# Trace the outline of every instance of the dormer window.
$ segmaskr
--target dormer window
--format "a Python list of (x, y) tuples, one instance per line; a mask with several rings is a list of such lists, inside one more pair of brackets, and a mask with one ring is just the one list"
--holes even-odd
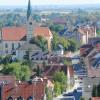
[(12, 100), (14, 99), (10, 96), (10, 98), (9, 96), (7, 100)]
[(32, 96), (31, 96), (26, 100), (34, 100)]
[(22, 98), (21, 96), (16, 99), (18, 100), (24, 100), (23, 97)]

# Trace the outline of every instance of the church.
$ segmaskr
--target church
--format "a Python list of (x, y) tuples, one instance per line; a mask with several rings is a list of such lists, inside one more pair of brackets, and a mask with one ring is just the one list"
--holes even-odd
[[(0, 31), (0, 55), (4, 55), (13, 54), (11, 53), (15, 51), (16, 53), (16, 50), (19, 50), (17, 49), (22, 50), (18, 48), (24, 47), (22, 46), (24, 45), (28, 45), (29, 47), (29, 42), (32, 38), (33, 37), (41, 36), (45, 38), (47, 40), (48, 46), (48, 51), (52, 50), (51, 49), (51, 41), (53, 37), (53, 36), (49, 28), (47, 27), (42, 27), (38, 25), (37, 24), (33, 19), (32, 17), (32, 13), (31, 4), (30, 0), (28, 2), (27, 16), (27, 20), (26, 25), (20, 26), (16, 26), (2, 27), (2, 29)], [(39, 48), (35, 46), (38, 50)], [(33, 48), (34, 50), (34, 45)], [(31, 46), (32, 48), (32, 45)], [(26, 47), (27, 49), (27, 46)]]

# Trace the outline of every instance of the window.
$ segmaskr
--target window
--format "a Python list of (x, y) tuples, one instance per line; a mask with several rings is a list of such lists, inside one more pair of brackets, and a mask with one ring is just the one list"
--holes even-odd
[(29, 25), (32, 25), (32, 22), (29, 22)]
[(14, 43), (12, 43), (12, 50), (14, 50)]
[(10, 98), (9, 96), (7, 100), (12, 100), (14, 99), (10, 96)]
[(26, 100), (34, 100), (32, 96), (31, 96)]
[(23, 97), (22, 98), (21, 96), (16, 99), (18, 100), (24, 100)]
[(5, 44), (5, 48), (8, 48), (8, 44), (6, 42)]
[(20, 48), (20, 43), (18, 43), (18, 48)]

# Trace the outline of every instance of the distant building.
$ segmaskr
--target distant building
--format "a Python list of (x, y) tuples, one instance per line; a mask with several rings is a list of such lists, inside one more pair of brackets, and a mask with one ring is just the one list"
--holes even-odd
[(27, 24), (23, 26), (19, 26), (3, 27), (0, 31), (0, 41), (1, 39), (0, 44), (0, 54), (5, 55), (10, 54), (15, 51), (16, 51), (16, 49), (20, 48), (20, 47), (28, 42), (32, 39), (32, 37), (42, 36), (43, 37), (47, 40), (48, 45), (48, 49), (50, 52), (51, 48), (51, 40), (53, 37), (51, 32), (49, 28), (47, 27), (41, 27), (32, 19), (31, 8), (30, 0), (29, 0), (27, 14)]
[(89, 40), (89, 38), (97, 37), (96, 36), (96, 27), (94, 26), (90, 26), (86, 25), (88, 26), (81, 26), (78, 28), (78, 32), (80, 36), (80, 40), (82, 44), (87, 44)]

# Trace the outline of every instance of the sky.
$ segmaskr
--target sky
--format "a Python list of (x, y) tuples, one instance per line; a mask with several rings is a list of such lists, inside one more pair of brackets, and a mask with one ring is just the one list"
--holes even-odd
[[(100, 4), (100, 0), (31, 0), (31, 4), (34, 5), (52, 5), (50, 4), (54, 5), (57, 4), (60, 5), (58, 4), (64, 5), (62, 4), (66, 5), (70, 5), (83, 4)], [(0, 6), (6, 5), (11, 6), (9, 5), (14, 5), (12, 6), (16, 5), (19, 6), (17, 5), (21, 6), (19, 5), (25, 5), (26, 7), (28, 0), (0, 0)]]

